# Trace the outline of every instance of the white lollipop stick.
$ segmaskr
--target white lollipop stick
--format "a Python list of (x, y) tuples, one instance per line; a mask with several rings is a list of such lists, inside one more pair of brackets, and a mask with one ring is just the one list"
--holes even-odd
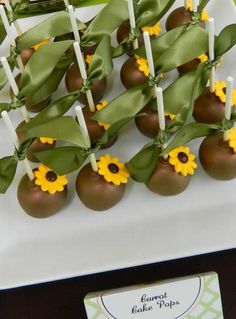
[[(87, 75), (83, 58), (81, 50), (78, 42), (74, 42), (73, 44), (75, 52), (79, 67), (82, 79), (85, 80), (87, 80)], [(87, 90), (86, 93), (87, 98), (89, 107), (91, 112), (95, 112), (96, 111), (92, 95), (91, 90)]]
[(193, 6), (193, 12), (197, 12), (197, 8), (198, 4), (197, 5), (197, 0), (192, 0)]
[(187, 11), (188, 9), (188, 0), (184, 0), (184, 6)]
[[(4, 9), (2, 5), (0, 7), (0, 14), (5, 28), (9, 39), (12, 46), (16, 47), (16, 43), (14, 37), (12, 33), (11, 28), (9, 23)], [(24, 71), (24, 66), (22, 61), (20, 55), (18, 55), (16, 60), (21, 73), (25, 72)]]
[[(82, 110), (80, 106), (78, 104), (75, 108), (76, 115), (78, 119), (79, 124), (81, 128), (82, 133), (87, 147), (89, 148), (91, 147), (91, 143), (87, 127)], [(94, 153), (93, 153), (88, 157), (90, 157), (90, 161), (93, 171), (97, 172), (98, 170), (98, 168), (96, 158)]]
[(65, 5), (67, 8), (70, 4), (68, 0), (64, 0)]
[(155, 91), (156, 95), (157, 103), (158, 112), (159, 124), (160, 129), (164, 131), (165, 129), (165, 121), (164, 106), (163, 95), (163, 91), (161, 87), (155, 87)]
[[(231, 116), (231, 108), (232, 110), (231, 104), (232, 96), (234, 81), (232, 77), (228, 77), (227, 80), (226, 96), (225, 111), (225, 119), (230, 120)], [(226, 130), (224, 133), (224, 141), (228, 141), (229, 139), (229, 130)]]
[[(1, 114), (4, 122), (7, 128), (12, 139), (16, 149), (19, 150), (20, 142), (18, 137), (16, 133), (12, 123), (8, 114), (5, 110)], [(31, 181), (34, 180), (34, 174), (31, 167), (29, 162), (27, 158), (26, 157), (23, 161), (25, 168), (26, 172), (28, 176)]]
[(79, 43), (80, 43), (80, 37), (77, 25), (74, 9), (72, 5), (70, 5), (67, 7), (71, 23), (74, 36), (75, 40)]
[[(133, 4), (133, 0), (125, 0), (127, 1), (129, 17), (130, 22), (130, 26), (133, 30), (136, 26), (135, 17)], [(138, 39), (135, 39), (133, 43), (133, 47), (135, 51), (138, 47)]]
[[(18, 34), (19, 35), (21, 35), (23, 33), (19, 24), (17, 20), (16, 20), (14, 21), (13, 22), (13, 23)], [(8, 11), (12, 12), (13, 11), (11, 6), (9, 2), (9, 0), (4, 0), (4, 2)]]
[(9, 22), (7, 17), (3, 6), (1, 4), (0, 9), (0, 14), (5, 28), (11, 45), (14, 46), (16, 46), (16, 43), (13, 35), (11, 29)]
[[(215, 27), (214, 18), (209, 18), (208, 25), (207, 23), (208, 28), (209, 40), (209, 57), (210, 61), (214, 61), (215, 57), (214, 51), (215, 39)], [(215, 90), (215, 67), (212, 67), (211, 71), (210, 80), (210, 91), (212, 94)]]
[[(13, 92), (16, 97), (19, 94), (19, 90), (16, 82), (12, 73), (9, 65), (6, 58), (4, 57), (3, 57), (0, 59), (9, 82)], [(25, 122), (29, 122), (30, 118), (25, 106), (22, 106), (20, 109), (20, 110), (25, 121)]]
[(149, 33), (146, 30), (143, 34), (145, 47), (146, 54), (149, 68), (150, 73), (152, 77), (155, 77), (155, 70), (153, 60), (152, 50), (151, 46), (150, 37)]

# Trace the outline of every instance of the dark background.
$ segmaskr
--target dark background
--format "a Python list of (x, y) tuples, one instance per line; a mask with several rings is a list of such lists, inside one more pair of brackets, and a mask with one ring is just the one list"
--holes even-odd
[(86, 316), (83, 304), (83, 298), (89, 292), (121, 287), (129, 285), (194, 274), (211, 271), (216, 271), (219, 276), (225, 319), (236, 319), (236, 249), (226, 251), (159, 263), (138, 267), (81, 277), (38, 285), (19, 288), (10, 290), (0, 291), (0, 319), (86, 319)]

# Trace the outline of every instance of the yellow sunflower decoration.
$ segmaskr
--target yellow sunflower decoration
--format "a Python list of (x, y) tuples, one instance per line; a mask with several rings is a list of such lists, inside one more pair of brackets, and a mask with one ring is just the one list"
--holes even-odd
[(39, 139), (41, 143), (45, 144), (49, 144), (52, 145), (56, 139), (47, 137), (40, 137)]
[(168, 154), (169, 156), (169, 162), (174, 168), (176, 172), (182, 174), (183, 176), (192, 175), (194, 174), (194, 170), (198, 167), (195, 161), (195, 156), (192, 154), (190, 154), (190, 150), (188, 147), (182, 146), (173, 150)]
[(149, 73), (148, 61), (146, 59), (142, 58), (138, 58), (137, 57), (136, 62), (138, 66), (139, 71), (143, 72), (146, 77), (148, 77), (150, 72)]
[(202, 54), (199, 56), (198, 55), (198, 59), (199, 59), (201, 63), (207, 62), (208, 60), (208, 58), (207, 54), (204, 53)]
[(176, 115), (168, 112), (165, 112), (164, 114), (167, 118), (168, 116), (170, 120), (174, 120), (176, 117)]
[(42, 191), (47, 192), (52, 195), (56, 193), (56, 192), (60, 192), (64, 190), (65, 185), (69, 184), (68, 183), (68, 179), (64, 176), (60, 176), (58, 175), (47, 167), (41, 164), (34, 173), (35, 177), (35, 184), (39, 186), (40, 186)]
[[(201, 14), (201, 21), (207, 21), (209, 20), (209, 16), (208, 12), (204, 9)], [(192, 0), (188, 0), (188, 2), (187, 9), (192, 12), (193, 10), (193, 4)]]
[(160, 34), (161, 30), (160, 22), (158, 22), (155, 25), (151, 26), (145, 26), (141, 28), (142, 32), (148, 31), (146, 32), (148, 32), (150, 36), (158, 36)]
[(106, 181), (108, 182), (112, 182), (113, 184), (118, 186), (123, 183), (126, 184), (128, 181), (129, 173), (127, 169), (124, 165), (123, 163), (119, 162), (118, 158), (116, 157), (112, 157), (108, 154), (105, 155), (100, 157), (98, 163), (98, 173), (103, 176)]
[[(96, 109), (99, 111), (106, 107), (108, 104), (109, 103), (105, 100), (100, 103), (96, 105)], [(102, 126), (106, 131), (110, 126), (110, 125), (100, 121), (98, 121), (99, 126)]]
[[(226, 82), (222, 81), (216, 81), (215, 84), (215, 95), (219, 97), (219, 98), (224, 104), (226, 101)], [(231, 106), (235, 106), (236, 104), (236, 89), (235, 89), (232, 91)]]
[(40, 47), (49, 43), (49, 39), (47, 39), (37, 44), (32, 47), (35, 51), (39, 49)]
[(229, 139), (228, 143), (231, 148), (233, 149), (234, 153), (236, 153), (236, 127), (234, 127), (230, 129), (229, 132)]
[(91, 64), (93, 59), (93, 55), (86, 55), (85, 61), (89, 66)]

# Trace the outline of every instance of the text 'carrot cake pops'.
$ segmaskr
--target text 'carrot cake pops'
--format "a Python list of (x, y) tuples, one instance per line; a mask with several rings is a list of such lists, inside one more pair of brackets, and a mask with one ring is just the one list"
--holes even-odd
[[(80, 171), (76, 180), (76, 190), (80, 199), (85, 206), (96, 211), (104, 211), (116, 205), (122, 198), (125, 192), (125, 185), (128, 181), (129, 174), (123, 163), (119, 162), (117, 158), (110, 157), (108, 154), (99, 158), (98, 163), (93, 152), (90, 156), (90, 163), (86, 164)], [(90, 148), (91, 144), (88, 132), (82, 111), (80, 107), (76, 105), (76, 112), (83, 134), (85, 140), (87, 144), (88, 148)]]

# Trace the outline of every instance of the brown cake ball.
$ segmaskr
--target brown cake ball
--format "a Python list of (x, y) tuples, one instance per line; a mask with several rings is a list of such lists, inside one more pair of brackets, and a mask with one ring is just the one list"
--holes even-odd
[(191, 154), (188, 147), (182, 146), (170, 151), (168, 159), (160, 158), (152, 175), (146, 184), (147, 187), (153, 192), (165, 196), (176, 195), (184, 191), (187, 187), (194, 172), (194, 169), (198, 166), (195, 162), (195, 156)]
[[(157, 135), (159, 131), (159, 120), (157, 111), (155, 111), (147, 105), (139, 112), (139, 114), (146, 113), (146, 115), (141, 115), (136, 117), (135, 119), (135, 123), (139, 131), (146, 136), (150, 138), (155, 138)], [(174, 114), (165, 113), (165, 119), (166, 123), (175, 118)]]
[[(54, 148), (56, 144), (56, 140), (51, 138), (43, 137), (41, 137), (34, 140), (34, 141), (29, 147), (27, 151), (27, 158), (31, 161), (36, 163), (40, 161), (35, 157), (34, 153), (42, 151), (47, 150)], [(25, 133), (26, 132), (22, 131), (22, 128), (25, 123), (24, 121), (17, 126), (16, 131), (18, 137), (21, 142), (24, 141), (25, 137)]]
[(194, 117), (196, 121), (204, 123), (214, 123), (219, 122), (223, 120), (225, 115), (225, 105), (215, 93), (211, 93), (209, 87), (207, 87), (204, 91), (196, 100), (194, 105), (193, 116)]
[[(105, 132), (106, 123), (96, 122), (98, 121), (94, 120), (91, 118), (94, 114), (94, 113), (90, 111), (89, 106), (85, 106), (82, 111), (83, 111), (83, 113), (88, 131), (90, 139), (92, 142), (98, 140), (102, 137)], [(109, 139), (107, 143), (102, 145), (101, 149), (107, 148), (113, 145), (115, 142), (117, 138), (117, 135), (114, 135), (113, 137)], [(98, 106), (103, 104), (107, 101), (104, 101), (100, 103), (102, 104), (98, 104)]]
[[(81, 89), (83, 82), (78, 65), (76, 64), (78, 63), (73, 63), (70, 67), (66, 74), (65, 79), (66, 89), (67, 87), (68, 92), (73, 92), (78, 90)], [(100, 80), (94, 80), (92, 84), (91, 90), (94, 101), (94, 102), (98, 102), (103, 96), (106, 88), (106, 84), (107, 82), (105, 77), (104, 79)], [(87, 99), (86, 94), (82, 93), (81, 92), (79, 99), (78, 99), (81, 103), (86, 104), (87, 104)]]
[[(120, 44), (126, 38), (128, 38), (130, 30), (130, 24), (129, 20), (126, 20), (118, 27), (116, 36), (118, 44)], [(140, 36), (138, 38), (138, 43), (139, 47), (143, 46), (144, 45), (144, 41), (143, 36), (141, 33)], [(133, 53), (133, 45), (132, 43), (128, 45), (127, 50), (128, 48), (127, 54), (130, 55)]]
[(199, 158), (202, 165), (207, 174), (216, 179), (221, 180), (230, 180), (236, 177), (236, 154), (233, 149), (229, 146), (229, 142), (225, 142), (223, 139), (223, 132), (218, 133), (218, 134), (206, 137), (201, 144), (199, 151)]
[(108, 154), (100, 158), (98, 164), (99, 168), (98, 172), (94, 172), (92, 168), (90, 163), (84, 166), (79, 173), (77, 177), (76, 184), (76, 190), (79, 197), (83, 204), (87, 207), (93, 210), (98, 211), (103, 211), (108, 209), (116, 205), (122, 198), (125, 192), (125, 184), (129, 175), (126, 169), (123, 164), (118, 162), (117, 158), (111, 158)]
[[(68, 182), (65, 176), (59, 176), (55, 173), (49, 169), (42, 165), (40, 165), (38, 169), (34, 171), (34, 174), (38, 174), (32, 182), (29, 178), (28, 175), (24, 175), (21, 180), (18, 187), (17, 195), (19, 203), (23, 210), (29, 215), (36, 218), (45, 218), (53, 215), (61, 209), (65, 204), (67, 196), (67, 187), (66, 185)], [(42, 188), (46, 190), (44, 192)]]
[[(135, 57), (130, 57), (123, 65), (121, 69), (120, 76), (122, 82), (125, 88), (128, 89), (138, 85), (146, 84), (148, 80), (149, 71), (146, 59), (140, 58), (136, 59)], [(148, 71), (147, 75), (145, 75), (144, 71), (141, 71), (142, 66), (144, 66), (146, 72), (147, 69)], [(141, 62), (140, 63), (140, 64), (137, 63)]]
[(166, 30), (169, 31), (181, 25), (187, 24), (191, 22), (192, 17), (192, 13), (190, 10), (186, 10), (184, 6), (182, 7), (180, 7), (171, 12), (166, 21)]
[(24, 65), (26, 65), (30, 59), (33, 54), (34, 54), (35, 50), (33, 48), (30, 48), (22, 50), (22, 52), (20, 54), (23, 64)]
[[(32, 102), (32, 98), (30, 97), (26, 97), (25, 102), (26, 109), (30, 112), (35, 113), (37, 113), (44, 109), (48, 104), (49, 106), (50, 101), (50, 97), (49, 97), (42, 101), (36, 104), (33, 104)], [(21, 77), (21, 74), (18, 74), (15, 78), (17, 85), (19, 85)], [(10, 97), (13, 98), (13, 95), (14, 97), (11, 87), (10, 89)]]
[(200, 60), (197, 58), (194, 59), (178, 67), (177, 69), (180, 75), (181, 76), (187, 73), (196, 69), (200, 63)]

